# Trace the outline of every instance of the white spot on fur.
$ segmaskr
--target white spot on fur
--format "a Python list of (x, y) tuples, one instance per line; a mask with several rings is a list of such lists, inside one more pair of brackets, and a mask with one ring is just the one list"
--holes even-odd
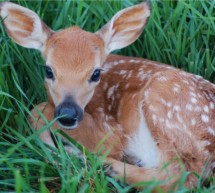
[(203, 108), (203, 109), (205, 113), (209, 113), (209, 108), (206, 104)]
[(113, 86), (108, 89), (108, 93), (107, 94), (108, 98), (111, 98), (112, 94), (113, 95), (115, 87), (115, 85)]
[(130, 85), (128, 82), (125, 86), (125, 89), (128, 89)]
[(125, 76), (124, 74), (122, 78), (125, 79), (126, 79), (126, 75), (127, 77), (126, 73)]
[(143, 61), (139, 60), (135, 60), (134, 63), (141, 63)]
[(140, 119), (140, 123), (136, 133), (132, 136), (127, 136), (128, 140), (128, 145), (126, 149), (125, 150), (125, 154), (131, 157), (137, 158), (137, 160), (141, 160), (141, 163), (143, 163), (144, 168), (149, 168), (156, 167), (159, 165), (160, 159), (160, 153), (153, 138), (145, 121), (145, 118), (142, 111), (141, 106), (139, 110), (141, 116)]
[(141, 63), (143, 61), (139, 60), (136, 60), (133, 59), (129, 60), (129, 62), (134, 63)]
[(162, 77), (158, 77), (157, 80), (160, 81), (167, 81), (168, 79), (164, 76), (160, 76)]
[(136, 94), (133, 94), (132, 97), (133, 100), (136, 96)]
[(188, 74), (185, 72), (184, 71), (180, 71), (180, 74), (183, 76), (187, 77)]
[(120, 60), (117, 62), (121, 63), (125, 63), (125, 60)]
[(154, 113), (152, 116), (152, 117), (154, 125), (158, 124), (157, 123), (157, 117)]
[(173, 107), (173, 111), (179, 112), (181, 110), (180, 106), (176, 105)]
[(178, 87), (176, 88), (181, 89), (181, 86), (179, 84), (175, 83), (174, 82), (174, 87)]
[(171, 102), (167, 102), (166, 106), (167, 104), (167, 107), (171, 107), (172, 105), (172, 103)]
[(132, 59), (130, 60), (128, 61), (132, 63), (136, 60)]
[(197, 119), (193, 118), (191, 120), (191, 126), (194, 126), (196, 124), (196, 120)]
[(140, 79), (142, 82), (145, 78), (146, 80), (146, 73), (145, 75), (144, 71), (139, 71), (137, 75)]
[(139, 71), (137, 75), (137, 76), (141, 78), (141, 77), (145, 75), (144, 71)]
[(172, 89), (174, 93), (179, 93), (180, 90), (181, 89), (175, 86), (172, 88)]
[(197, 94), (197, 95), (199, 99), (203, 98), (201, 94)]
[(166, 127), (170, 128), (168, 129), (173, 129), (173, 125), (171, 124), (169, 120), (166, 119), (165, 121)]
[(108, 121), (109, 121), (109, 116), (107, 115), (105, 115), (105, 120)]
[(189, 82), (186, 80), (182, 80), (182, 82), (183, 82), (188, 85), (189, 85)]
[(125, 70), (120, 70), (119, 74), (122, 75), (126, 74), (128, 72)]
[(146, 100), (149, 96), (149, 91), (147, 89), (144, 93), (144, 95), (146, 98)]
[(212, 109), (212, 111), (215, 107), (213, 102), (210, 102), (210, 109)]
[(171, 111), (168, 111), (167, 116), (169, 119), (172, 119), (173, 115)]
[(99, 107), (98, 109), (97, 107), (97, 111), (100, 113), (104, 113), (103, 108)]
[(132, 72), (134, 71), (129, 71), (128, 76), (127, 74), (127, 79), (128, 79), (132, 76)]
[(114, 66), (120, 64), (118, 63), (120, 62), (117, 61), (113, 62), (113, 64)]
[(193, 92), (188, 93), (191, 94), (189, 95), (196, 98), (198, 96)]
[(161, 103), (166, 106), (167, 106), (167, 102), (162, 98), (161, 99)]
[(208, 133), (214, 137), (215, 137), (215, 130), (210, 127), (208, 128), (207, 129)]
[(207, 146), (211, 144), (211, 142), (207, 140), (208, 141), (204, 141), (203, 143), (206, 147)]
[(148, 74), (147, 76), (143, 75), (145, 76), (140, 77), (140, 80), (143, 81), (147, 78)]
[(192, 111), (193, 109), (192, 105), (190, 104), (188, 104), (185, 106), (186, 110)]
[(192, 103), (196, 104), (197, 103), (197, 99), (194, 97), (192, 97), (191, 100)]
[(209, 117), (207, 115), (203, 114), (202, 113), (201, 118), (203, 122), (208, 123), (209, 121)]
[(155, 107), (157, 106), (149, 105), (149, 110), (152, 112), (157, 112), (159, 110)]
[(119, 84), (115, 84), (117, 85), (114, 85), (108, 89), (107, 95), (109, 99), (110, 99), (110, 98), (114, 100), (114, 94), (117, 90), (119, 86)]
[(143, 71), (144, 71), (144, 68), (140, 68), (139, 67), (138, 72)]

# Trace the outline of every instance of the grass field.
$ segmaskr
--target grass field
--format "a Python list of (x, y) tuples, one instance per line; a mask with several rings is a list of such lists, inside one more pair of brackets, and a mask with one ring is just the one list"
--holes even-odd
[[(14, 44), (5, 33), (2, 23), (0, 23), (0, 192), (40, 192), (44, 193), (51, 192), (120, 192), (124, 193), (134, 191), (131, 187), (125, 184), (118, 182), (112, 178), (105, 175), (105, 170), (102, 166), (102, 157), (98, 157), (83, 149), (87, 157), (87, 160), (80, 160), (74, 156), (67, 154), (63, 148), (59, 140), (59, 149), (53, 149), (47, 152), (47, 147), (38, 138), (38, 133), (32, 132), (26, 117), (30, 114), (29, 110), (35, 105), (46, 100), (46, 95), (43, 83), (43, 68), (41, 67), (44, 63), (38, 51), (25, 49)], [(116, 53), (120, 54), (143, 57), (153, 60), (173, 65), (184, 70), (203, 76), (214, 83), (215, 81), (215, 0), (195, 1), (165, 1), (152, 1), (152, 14), (147, 26), (139, 39), (132, 45)], [(69, 1), (43, 1), (39, 0), (35, 1), (20, 0), (15, 2), (37, 12), (45, 22), (55, 30), (67, 27), (73, 25), (78, 25), (86, 30), (94, 32), (104, 24), (119, 10), (139, 2), (134, 0), (112, 1), (85, 1), (81, 0)], [(199, 182), (195, 190), (188, 190), (183, 186), (187, 173), (183, 173), (181, 177), (179, 192), (215, 192), (215, 179), (211, 179), (210, 187), (201, 187), (201, 175), (199, 178)], [(143, 183), (145, 186), (144, 192), (149, 192), (159, 182), (153, 181), (150, 183)], [(47, 126), (41, 129), (47, 129)]]

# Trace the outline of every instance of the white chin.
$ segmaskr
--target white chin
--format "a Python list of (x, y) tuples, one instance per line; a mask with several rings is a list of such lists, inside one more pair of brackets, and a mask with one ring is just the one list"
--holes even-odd
[(70, 126), (66, 126), (62, 125), (58, 120), (58, 125), (62, 128), (68, 130), (74, 129), (77, 128), (78, 124), (78, 123), (77, 121), (74, 125)]

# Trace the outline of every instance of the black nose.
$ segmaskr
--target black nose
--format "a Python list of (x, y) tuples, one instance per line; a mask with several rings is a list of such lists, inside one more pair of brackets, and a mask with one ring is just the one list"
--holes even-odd
[(59, 112), (59, 115), (63, 117), (61, 117), (57, 120), (64, 126), (72, 126), (76, 124), (78, 119), (77, 114), (75, 108), (71, 107), (73, 108), (63, 107), (65, 108), (61, 108)]
[(66, 129), (69, 129), (77, 127), (78, 123), (82, 120), (83, 116), (83, 110), (73, 101), (74, 100), (70, 98), (68, 99), (67, 99), (62, 103), (55, 109), (55, 117), (58, 117), (58, 121), (60, 125), (61, 126)]

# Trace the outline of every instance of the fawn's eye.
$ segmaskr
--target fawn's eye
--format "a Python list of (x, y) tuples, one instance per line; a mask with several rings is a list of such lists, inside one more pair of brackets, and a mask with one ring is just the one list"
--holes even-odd
[(96, 82), (100, 80), (101, 74), (101, 69), (96, 69), (93, 73), (90, 79), (91, 82)]
[(51, 68), (49, 66), (45, 66), (45, 74), (46, 78), (51, 79), (55, 78), (54, 77), (54, 75)]

